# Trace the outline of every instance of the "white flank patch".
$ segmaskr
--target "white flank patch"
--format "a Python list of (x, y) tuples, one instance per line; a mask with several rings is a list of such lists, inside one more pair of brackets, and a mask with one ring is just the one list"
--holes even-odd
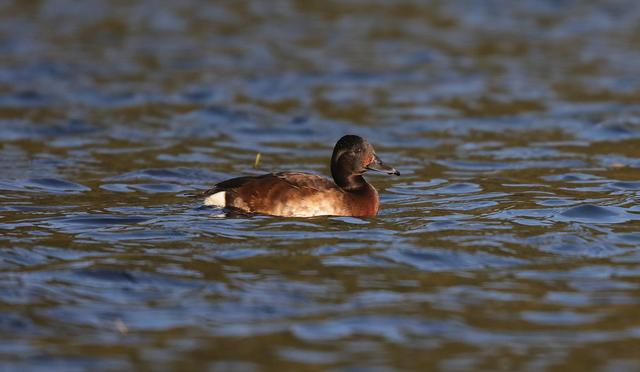
[(208, 196), (204, 201), (204, 205), (209, 206), (226, 207), (226, 192), (222, 191), (221, 191)]

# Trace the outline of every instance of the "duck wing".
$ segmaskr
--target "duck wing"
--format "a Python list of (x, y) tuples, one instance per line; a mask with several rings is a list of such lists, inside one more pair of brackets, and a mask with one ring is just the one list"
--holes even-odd
[(322, 176), (299, 172), (281, 172), (255, 176), (239, 177), (218, 183), (211, 189), (205, 192), (205, 196), (224, 192), (225, 206), (239, 209), (250, 212), (282, 216), (307, 216), (336, 214), (335, 205), (340, 206), (343, 198), (343, 191), (334, 183)]

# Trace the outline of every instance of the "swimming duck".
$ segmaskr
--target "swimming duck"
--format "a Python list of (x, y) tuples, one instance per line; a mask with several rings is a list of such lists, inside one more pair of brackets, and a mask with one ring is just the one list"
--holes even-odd
[(376, 189), (364, 179), (363, 174), (370, 169), (393, 175), (400, 175), (398, 171), (382, 162), (376, 154), (372, 145), (364, 138), (354, 135), (344, 135), (335, 145), (331, 159), (331, 172), (334, 182), (324, 177), (312, 174), (299, 172), (282, 172), (234, 178), (219, 183), (203, 194), (205, 205), (236, 209), (246, 212), (276, 216), (295, 217), (330, 216), (354, 216), (363, 217), (376, 215), (379, 208), (379, 197)]

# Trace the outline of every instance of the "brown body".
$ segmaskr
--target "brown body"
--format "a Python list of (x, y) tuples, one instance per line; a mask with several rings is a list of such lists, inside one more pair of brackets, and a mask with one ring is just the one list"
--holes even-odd
[(210, 205), (238, 209), (246, 212), (289, 217), (336, 216), (356, 216), (360, 217), (375, 216), (379, 208), (379, 198), (376, 189), (366, 182), (362, 174), (368, 170), (372, 169), (398, 175), (396, 170), (383, 164), (375, 154), (372, 146), (361, 137), (348, 135), (340, 139), (334, 149), (331, 164), (331, 170), (335, 183), (324, 177), (307, 173), (293, 172), (272, 173), (259, 176), (240, 177), (227, 180), (217, 184), (210, 190), (204, 193), (206, 205)]
[(346, 191), (324, 177), (311, 174), (291, 172), (268, 174), (256, 177), (242, 177), (228, 180), (215, 186), (218, 192), (222, 190), (226, 191), (225, 196), (226, 206), (254, 213), (292, 217), (307, 217), (324, 215), (343, 216), (374, 216), (378, 213), (379, 201), (378, 194), (374, 187), (366, 183), (361, 189)]

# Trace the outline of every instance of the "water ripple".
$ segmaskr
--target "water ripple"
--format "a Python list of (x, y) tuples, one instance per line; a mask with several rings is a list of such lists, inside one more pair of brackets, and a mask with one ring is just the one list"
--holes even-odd
[[(0, 365), (6, 370), (147, 370), (170, 369), (259, 370), (552, 370), (556, 369), (639, 370), (640, 234), (640, 119), (638, 27), (640, 8), (638, 1), (543, 1), (333, 2), (320, 5), (303, 1), (166, 2), (162, 7), (150, 0), (110, 2), (4, 1), (0, 7)], [(381, 158), (403, 173), (399, 178), (370, 173), (364, 176), (381, 194), (380, 214), (375, 217), (276, 218), (202, 207), (202, 199), (190, 197), (226, 178), (283, 170), (308, 171), (327, 175), (334, 141), (349, 132), (367, 137)]]

